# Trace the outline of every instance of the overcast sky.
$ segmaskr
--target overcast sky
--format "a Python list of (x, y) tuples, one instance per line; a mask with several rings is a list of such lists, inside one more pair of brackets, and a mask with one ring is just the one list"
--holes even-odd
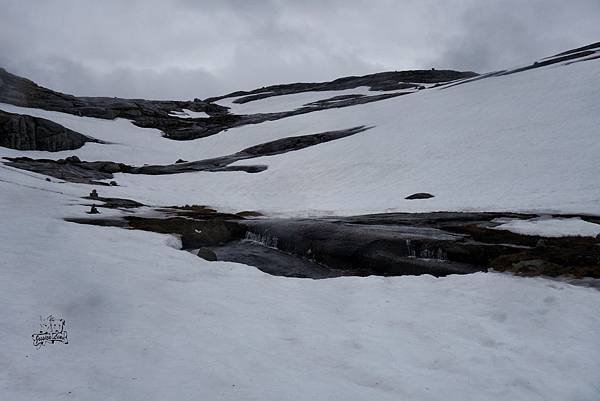
[(250, 89), (273, 83), (325, 80), (380, 71), (437, 67), (483, 72), (525, 63), (564, 50), (600, 40), (600, 0), (246, 0), (0, 0), (0, 66), (51, 88), (73, 94), (172, 99), (202, 98), (241, 89)]

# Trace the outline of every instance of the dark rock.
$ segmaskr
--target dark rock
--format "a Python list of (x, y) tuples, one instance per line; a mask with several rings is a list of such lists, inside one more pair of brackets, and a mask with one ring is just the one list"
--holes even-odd
[(75, 155), (65, 158), (65, 161), (69, 163), (81, 163), (81, 160), (76, 156)]
[[(225, 217), (220, 214), (211, 215), (203, 214), (201, 220), (193, 220), (189, 214), (184, 217), (173, 217), (164, 219), (158, 218), (145, 218), (134, 216), (127, 216), (126, 219), (132, 228), (155, 232), (170, 234), (177, 234), (181, 236), (182, 246), (185, 249), (192, 249), (204, 247), (219, 246), (233, 240), (237, 240), (242, 239), (246, 230), (236, 221), (225, 220)], [(239, 216), (230, 215), (234, 219), (240, 220)]]
[[(354, 224), (349, 220), (342, 218), (331, 221), (324, 219), (274, 219), (263, 219), (243, 220), (239, 224), (249, 227), (245, 239), (301, 257), (309, 257), (313, 261), (338, 271), (335, 275), (385, 275), (430, 274), (438, 276), (460, 273), (468, 273), (484, 270), (478, 263), (477, 255), (467, 260), (456, 257), (458, 253), (453, 251), (453, 247), (461, 247), (458, 243), (464, 236), (426, 227), (419, 228), (407, 226), (383, 225), (378, 221), (371, 224)], [(465, 249), (465, 253), (470, 256), (469, 252)]]
[[(350, 275), (384, 275), (429, 274), (437, 276), (486, 271), (488, 266), (499, 271), (506, 271), (521, 275), (533, 275), (587, 277), (600, 277), (600, 245), (595, 238), (573, 237), (545, 238), (547, 245), (541, 248), (535, 246), (540, 237), (521, 235), (503, 230), (490, 229), (497, 218), (530, 218), (536, 216), (511, 213), (473, 213), (447, 212), (425, 213), (395, 213), (315, 219), (245, 219), (239, 216), (220, 213), (201, 206), (189, 206), (170, 210), (176, 212), (178, 217), (157, 218), (123, 217), (129, 228), (180, 235), (183, 249), (196, 249), (206, 247), (215, 252), (218, 259), (249, 264), (271, 274), (295, 277), (323, 278)], [(94, 223), (88, 220), (85, 224), (114, 224), (97, 218)], [(121, 227), (122, 221), (113, 223)], [(259, 249), (258, 244), (268, 249)]]
[(223, 246), (214, 248), (218, 260), (235, 262), (255, 267), (264, 272), (272, 275), (301, 278), (321, 279), (340, 276), (340, 272), (332, 270), (330, 267), (319, 264), (307, 258), (294, 255), (247, 241), (236, 241), (227, 243)]
[(596, 42), (585, 46), (569, 50), (555, 55), (550, 58), (555, 58), (561, 56), (580, 52), (592, 49), (600, 49), (600, 42)]
[(364, 97), (366, 96), (362, 94), (350, 94), (348, 95), (340, 95), (331, 97), (326, 99), (320, 100), (303, 105), (306, 106), (320, 106), (326, 103), (333, 103), (346, 100), (352, 100)]
[(88, 199), (97, 200), (103, 202), (102, 207), (115, 209), (118, 208), (135, 208), (145, 206), (141, 203), (130, 199), (121, 198), (101, 197), (96, 196), (95, 198), (91, 193), (89, 197), (84, 197), (84, 199)]
[(103, 180), (113, 178), (111, 174), (96, 170), (89, 167), (88, 162), (74, 163), (67, 163), (64, 159), (60, 160), (38, 159), (34, 160), (26, 157), (20, 157), (16, 158), (5, 158), (8, 160), (5, 164), (13, 167), (35, 172), (70, 182), (108, 186), (108, 184), (98, 180)]
[(514, 263), (512, 265), (511, 271), (518, 275), (527, 276), (532, 276), (547, 275), (555, 277), (561, 274), (561, 266), (545, 260), (539, 259), (528, 259), (530, 260), (525, 260)]
[(99, 170), (103, 172), (112, 174), (114, 173), (121, 172), (122, 170), (121, 164), (112, 162), (104, 162), (99, 166)]
[(212, 172), (225, 171), (242, 171), (253, 174), (262, 172), (268, 169), (268, 166), (264, 165), (237, 165), (235, 166), (231, 166), (221, 167), (213, 169), (207, 170)]
[(109, 184), (111, 186), (118, 186), (118, 183), (115, 181), (110, 181)]
[(66, 128), (52, 121), (41, 118), (4, 112), (0, 110), (0, 146), (20, 150), (30, 150), (57, 151), (70, 150), (79, 148), (87, 142), (101, 142)]
[(182, 163), (186, 163), (187, 161), (182, 159), (178, 159), (175, 163), (177, 164)]
[(284, 138), (249, 147), (239, 152), (235, 155), (245, 156), (246, 155), (253, 157), (262, 156), (270, 156), (302, 149), (319, 144), (343, 138), (363, 132), (372, 127), (358, 126), (342, 130), (330, 131), (314, 134)]
[(344, 77), (329, 82), (284, 84), (274, 85), (256, 89), (252, 91), (241, 91), (235, 92), (222, 96), (205, 99), (206, 102), (214, 102), (227, 97), (240, 97), (234, 101), (237, 103), (244, 103), (269, 97), (311, 91), (329, 91), (353, 89), (362, 86), (369, 86), (372, 91), (379, 91), (405, 89), (407, 85), (416, 86), (410, 82), (425, 83), (447, 82), (458, 79), (478, 76), (473, 72), (463, 72), (448, 70), (412, 70), (408, 71), (395, 71), (383, 72), (361, 76)]
[(241, 217), (262, 217), (263, 215), (262, 213), (254, 211), (242, 211), (235, 214)]
[(435, 196), (428, 193), (416, 193), (406, 197), (405, 199), (409, 200), (422, 199), (427, 199), (432, 198)]
[(72, 182), (106, 185), (95, 180), (113, 178), (113, 173), (120, 172), (135, 174), (159, 175), (198, 171), (243, 171), (249, 173), (260, 173), (269, 167), (265, 165), (239, 165), (231, 166), (233, 162), (265, 156), (270, 156), (298, 150), (357, 134), (367, 130), (371, 127), (359, 126), (343, 130), (331, 131), (293, 137), (288, 137), (250, 147), (231, 155), (197, 161), (167, 165), (145, 165), (141, 167), (130, 166), (125, 164), (106, 161), (98, 161), (92, 162), (82, 161), (74, 155), (62, 160), (57, 160), (21, 158), (8, 158), (11, 166), (52, 176)]
[(198, 256), (203, 259), (209, 261), (217, 261), (217, 257), (216, 253), (212, 250), (208, 248), (204, 247), (203, 247), (198, 250), (197, 255)]
[[(168, 115), (172, 110), (189, 109), (195, 111), (205, 111), (209, 110), (213, 113), (227, 113), (225, 107), (197, 100), (193, 101), (182, 101), (130, 99), (124, 99), (113, 97), (77, 97), (57, 92), (41, 87), (29, 80), (12, 74), (0, 67), (0, 101), (18, 106), (44, 109), (63, 112), (75, 115), (108, 119), (113, 119), (119, 117), (132, 119), (137, 121), (138, 118), (149, 118), (156, 119), (156, 123), (170, 121), (175, 124), (183, 120)], [(186, 124), (184, 120), (179, 123)]]
[[(188, 140), (210, 136), (225, 131), (229, 128), (275, 120), (334, 107), (346, 107), (385, 99), (406, 94), (401, 92), (370, 95), (357, 97), (352, 95), (332, 98), (290, 111), (247, 115), (232, 115), (227, 108), (211, 102), (230, 97), (237, 97), (235, 103), (244, 103), (269, 97), (311, 91), (323, 91), (344, 90), (365, 86), (374, 91), (396, 91), (409, 88), (424, 89), (423, 84), (439, 84), (444, 82), (446, 88), (484, 78), (513, 73), (557, 63), (576, 62), (593, 58), (598, 44), (592, 44), (548, 58), (526, 67), (513, 70), (498, 71), (480, 76), (473, 72), (463, 72), (448, 70), (433, 70), (392, 71), (360, 76), (343, 77), (329, 82), (297, 83), (268, 86), (250, 91), (240, 91), (202, 101), (198, 99), (191, 101), (154, 101), (139, 99), (124, 99), (104, 97), (77, 97), (56, 92), (39, 86), (29, 80), (13, 75), (0, 68), (0, 101), (18, 106), (38, 108), (63, 112), (83, 116), (111, 119), (119, 117), (131, 119), (139, 127), (160, 129), (166, 137), (175, 140)], [(185, 109), (206, 112), (211, 117), (202, 119), (182, 119), (168, 115), (171, 111)], [(30, 140), (18, 141), (13, 138), (3, 139), (11, 144), (7, 147), (31, 146)], [(68, 144), (66, 148), (74, 149), (82, 145)]]
[[(131, 119), (135, 125), (145, 128), (153, 128), (161, 130), (167, 138), (178, 140), (189, 140), (213, 135), (233, 127), (249, 124), (256, 124), (334, 107), (345, 107), (377, 101), (405, 94), (403, 93), (387, 93), (368, 96), (339, 98), (285, 112), (267, 113), (240, 116), (230, 114), (228, 108), (209, 102), (233, 95), (228, 95), (203, 101), (154, 101), (139, 99), (124, 99), (104, 97), (77, 97), (56, 92), (39, 86), (31, 81), (11, 74), (0, 68), (0, 101), (20, 106), (38, 108), (63, 112), (76, 115), (108, 119), (113, 119), (118, 117)], [(265, 97), (316, 90), (320, 91), (349, 89), (361, 86), (370, 86), (372, 90), (381, 91), (397, 90), (417, 86), (412, 82), (444, 82), (477, 75), (471, 72), (443, 71), (396, 71), (368, 75), (361, 77), (345, 77), (330, 82), (278, 85), (249, 92), (236, 92), (237, 96), (247, 95), (247, 99), (237, 99), (236, 102), (250, 101)], [(168, 115), (171, 111), (185, 109), (206, 112), (211, 117), (202, 119), (182, 119)], [(261, 92), (269, 91), (266, 95)]]
[[(170, 116), (169, 113), (174, 110), (189, 109), (195, 111), (204, 111), (212, 116), (227, 115), (227, 108), (216, 104), (210, 104), (199, 100), (193, 101), (158, 101), (138, 99), (122, 99), (114, 97), (77, 97), (57, 92), (41, 87), (29, 80), (9, 73), (0, 67), (0, 102), (21, 106), (62, 112), (75, 115), (107, 119), (114, 119), (118, 117), (131, 119), (137, 126), (156, 128), (166, 133), (170, 131), (197, 125), (203, 122), (194, 122)], [(82, 145), (78, 145), (55, 150), (74, 149)]]
[(49, 182), (51, 182), (51, 179), (49, 178), (44, 179)]
[(554, 57), (547, 58), (541, 61), (534, 62), (534, 63), (528, 66), (518, 68), (504, 72), (502, 75), (507, 75), (525, 71), (532, 69), (543, 67), (554, 64), (561, 63), (572, 60), (582, 59), (585, 57), (595, 54), (595, 50), (585, 50), (587, 51), (574, 52), (566, 52), (562, 55), (558, 55)]

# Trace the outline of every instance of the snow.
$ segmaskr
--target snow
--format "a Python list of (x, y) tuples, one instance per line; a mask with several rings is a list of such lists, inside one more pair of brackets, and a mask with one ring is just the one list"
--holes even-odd
[[(234, 103), (235, 100), (246, 97), (246, 96), (227, 98), (215, 102), (222, 106), (229, 107), (231, 113), (238, 114), (247, 114), (268, 113), (290, 111), (300, 108), (310, 103), (338, 96), (349, 95), (375, 95), (389, 93), (395, 93), (399, 91), (370, 91), (370, 87), (364, 86), (345, 90), (323, 91), (312, 91), (283, 95), (273, 96), (240, 104)], [(408, 89), (402, 92), (410, 92)]]
[[(230, 129), (225, 133), (196, 141), (207, 145), (199, 153), (228, 154), (252, 145), (281, 138), (366, 125), (375, 127), (356, 135), (297, 151), (275, 156), (241, 161), (235, 164), (267, 164), (269, 170), (256, 174), (236, 172), (182, 174), (176, 177), (117, 175), (118, 182), (138, 190), (138, 196), (147, 202), (161, 204), (186, 203), (205, 203), (233, 210), (260, 210), (270, 214), (293, 215), (352, 214), (403, 211), (411, 212), (449, 210), (600, 214), (600, 163), (593, 163), (600, 151), (596, 128), (600, 125), (600, 76), (599, 59), (560, 67), (542, 68), (511, 75), (484, 79), (446, 89), (432, 89), (369, 104), (316, 112), (259, 124)], [(406, 196), (417, 192), (428, 192), (436, 197), (424, 200), (404, 200)], [(125, 193), (119, 188), (113, 188), (115, 194)]]
[[(242, 161), (236, 164), (267, 164), (269, 170), (256, 174), (237, 172), (179, 174), (175, 176), (149, 176), (117, 174), (116, 179), (123, 186), (107, 189), (114, 196), (129, 196), (150, 204), (208, 204), (229, 210), (261, 210), (265, 213), (287, 215), (351, 214), (393, 211), (486, 210), (546, 213), (577, 213), (600, 214), (600, 163), (592, 163), (600, 152), (597, 130), (600, 120), (600, 76), (599, 59), (586, 62), (541, 68), (510, 75), (488, 78), (444, 89), (434, 88), (382, 101), (345, 108), (325, 110), (258, 124), (233, 128), (217, 135), (192, 141), (173, 141), (163, 138), (158, 130), (139, 128), (125, 120), (108, 121), (4, 105), (0, 108), (49, 118), (75, 130), (113, 143), (108, 145), (88, 144), (79, 150), (55, 153), (0, 150), (0, 156), (22, 155), (57, 158), (74, 154), (85, 160), (111, 160), (139, 165), (173, 163), (176, 159), (196, 160), (230, 154), (251, 146), (281, 138), (366, 125), (374, 128), (353, 136), (282, 155)], [(433, 199), (408, 201), (404, 197), (417, 192), (427, 192), (435, 195)], [(261, 100), (288, 107), (285, 95)], [(314, 93), (304, 93), (303, 103)]]
[[(0, 398), (13, 401), (78, 399), (85, 400), (472, 400), (595, 401), (600, 399), (600, 314), (599, 291), (544, 279), (489, 273), (442, 277), (346, 277), (315, 281), (270, 276), (246, 265), (222, 262), (210, 263), (182, 250), (176, 237), (125, 229), (80, 225), (63, 221), (67, 217), (86, 217), (91, 201), (82, 199), (92, 188), (0, 165), (0, 339)], [(109, 121), (0, 104), (2, 110), (48, 118), (81, 133), (109, 142), (63, 152), (26, 152), (0, 148), (0, 156), (58, 158), (75, 155), (85, 160), (109, 160), (137, 165), (173, 163), (176, 159), (196, 160), (233, 153), (253, 145), (286, 137), (366, 125), (375, 127), (360, 134), (286, 154), (243, 161), (237, 164), (268, 164), (268, 170), (254, 175), (241, 172), (191, 173), (166, 176), (115, 175), (120, 186), (98, 188), (100, 195), (134, 199), (150, 205), (210, 204), (222, 211), (257, 210), (275, 215), (342, 214), (395, 211), (500, 210), (600, 214), (600, 196), (597, 128), (600, 122), (600, 61), (596, 60), (475, 81), (445, 89), (431, 89), (383, 101), (340, 109), (333, 109), (232, 129), (214, 136), (191, 141), (170, 141), (157, 130), (140, 128), (123, 119)], [(599, 226), (576, 218), (542, 218), (531, 220), (498, 221), (501, 228), (545, 235), (595, 235)], [(336, 91), (280, 96), (235, 106), (234, 112), (281, 111), (343, 93)], [(39, 317), (51, 314), (65, 319), (70, 343), (33, 348), (31, 336), (38, 329)], [(415, 192), (431, 192), (433, 199), (410, 201), (403, 198)], [(118, 216), (126, 211), (101, 209), (101, 216)]]
[[(270, 168), (258, 174), (239, 172), (208, 173), (204, 172), (166, 176), (116, 175), (117, 182), (129, 188), (115, 187), (108, 190), (115, 196), (129, 196), (149, 204), (208, 204), (231, 210), (261, 210), (266, 213), (286, 215), (353, 214), (400, 211), (473, 210), (600, 214), (600, 163), (593, 163), (600, 151), (596, 128), (600, 125), (600, 76), (599, 59), (564, 66), (552, 66), (504, 76), (488, 78), (444, 89), (434, 88), (386, 100), (345, 108), (325, 110), (232, 129), (210, 137), (189, 141), (173, 141), (162, 137), (158, 130), (140, 128), (123, 119), (109, 121), (4, 105), (0, 109), (45, 117), (83, 133), (113, 143), (108, 145), (87, 144), (81, 149), (65, 152), (19, 152), (1, 149), (0, 156), (63, 157), (73, 154), (84, 160), (110, 160), (138, 165), (173, 163), (176, 159), (196, 160), (230, 154), (251, 146), (281, 138), (366, 125), (374, 128), (353, 136), (281, 155), (242, 161), (236, 164), (266, 164)], [(408, 201), (404, 197), (417, 192), (427, 192), (436, 196), (432, 199)], [(263, 100), (285, 104), (283, 95)]]
[(585, 221), (578, 217), (572, 218), (553, 218), (542, 217), (527, 220), (515, 219), (510, 219), (496, 222), (504, 223), (494, 227), (494, 229), (507, 230), (515, 233), (534, 236), (551, 237), (577, 236), (594, 237), (600, 234), (600, 225)]
[(235, 137), (230, 137), (226, 135), (218, 135), (207, 138), (203, 141), (174, 141), (163, 137), (162, 132), (156, 129), (148, 129), (137, 127), (128, 120), (119, 118), (112, 120), (76, 116), (64, 113), (21, 107), (0, 103), (0, 109), (9, 112), (44, 118), (54, 121), (68, 128), (94, 138), (107, 142), (107, 144), (87, 143), (80, 149), (56, 152), (34, 151), (18, 151), (0, 147), (0, 157), (14, 157), (24, 155), (34, 158), (58, 159), (76, 155), (83, 160), (107, 160), (135, 165), (152, 164), (172, 164), (179, 158), (187, 160), (193, 160), (221, 156), (225, 152), (233, 153), (240, 150), (240, 146), (247, 142), (248, 147), (258, 143), (251, 141), (237, 141)]
[[(388, 400), (501, 401), (505, 400), (594, 401), (599, 398), (600, 349), (598, 345), (600, 297), (598, 291), (539, 278), (523, 278), (494, 273), (445, 277), (351, 277), (314, 281), (270, 276), (247, 266), (222, 262), (210, 263), (177, 248), (177, 241), (171, 236), (114, 228), (79, 225), (61, 220), (65, 217), (85, 216), (81, 197), (89, 192), (89, 186), (45, 181), (43, 176), (2, 166), (0, 172), (0, 302), (2, 306), (0, 365), (0, 393), (3, 399), (14, 401), (79, 399), (84, 400)], [(34, 349), (30, 335), (38, 330), (39, 315), (65, 318), (70, 342)]]
[(211, 116), (204, 112), (199, 112), (193, 111), (186, 109), (182, 109), (182, 111), (181, 112), (177, 111), (172, 111), (169, 115), (169, 116), (181, 118), (207, 118)]

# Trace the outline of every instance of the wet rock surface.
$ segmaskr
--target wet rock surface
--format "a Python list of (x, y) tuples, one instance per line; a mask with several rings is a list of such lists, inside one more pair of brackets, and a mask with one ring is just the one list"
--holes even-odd
[(287, 253), (277, 249), (268, 247), (249, 241), (232, 241), (220, 247), (212, 248), (217, 256), (218, 260), (241, 263), (253, 266), (264, 272), (272, 275), (301, 278), (321, 279), (341, 276), (346, 272), (337, 270), (317, 263), (309, 259)]
[(197, 256), (205, 260), (210, 261), (216, 261), (218, 260), (217, 255), (214, 251), (208, 248), (204, 247), (201, 248), (200, 247), (196, 253)]
[[(600, 278), (600, 239), (579, 237), (549, 238), (522, 235), (492, 228), (497, 224), (492, 221), (498, 218), (531, 218), (537, 216), (511, 213), (460, 213), (448, 212), (426, 213), (395, 213), (329, 218), (295, 219), (277, 219), (222, 213), (200, 205), (181, 208), (162, 208), (163, 217), (127, 216), (113, 224), (123, 227), (179, 235), (184, 249), (191, 250), (208, 247), (219, 260), (237, 262), (254, 266), (269, 274), (316, 279), (352, 275), (356, 276), (379, 275), (385, 276), (429, 274), (439, 276), (485, 271), (489, 268), (529, 276), (541, 275), (554, 277), (567, 276), (575, 278), (590, 277)], [(77, 219), (72, 221), (89, 224), (97, 224), (98, 220)], [(597, 217), (581, 216), (592, 220)]]

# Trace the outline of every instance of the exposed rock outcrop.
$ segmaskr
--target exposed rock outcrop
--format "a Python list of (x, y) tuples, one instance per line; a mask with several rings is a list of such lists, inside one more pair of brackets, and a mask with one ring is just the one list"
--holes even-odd
[(374, 91), (384, 91), (399, 90), (418, 87), (419, 83), (433, 83), (444, 82), (473, 77), (478, 74), (470, 71), (436, 70), (411, 70), (409, 71), (391, 71), (359, 76), (344, 77), (328, 82), (282, 84), (269, 86), (247, 91), (238, 91), (222, 96), (208, 98), (204, 101), (211, 102), (230, 97), (241, 97), (233, 102), (239, 104), (274, 96), (312, 91), (330, 91), (352, 89), (365, 85)]
[(0, 102), (12, 104), (18, 106), (36, 108), (67, 113), (75, 115), (108, 119), (113, 119), (118, 117), (136, 120), (143, 117), (161, 118), (185, 124), (185, 120), (168, 115), (170, 113), (184, 108), (194, 111), (202, 111), (212, 115), (227, 112), (224, 107), (214, 104), (209, 104), (198, 99), (191, 101), (161, 101), (138, 99), (125, 99), (113, 97), (78, 97), (58, 92), (39, 86), (32, 81), (12, 74), (0, 67)]
[(284, 138), (250, 147), (231, 155), (191, 162), (178, 162), (168, 165), (150, 165), (138, 167), (107, 161), (97, 161), (91, 162), (79, 160), (76, 156), (58, 160), (40, 159), (32, 159), (27, 157), (7, 158), (7, 165), (51, 176), (73, 182), (108, 185), (104, 183), (98, 183), (97, 180), (109, 179), (113, 177), (113, 173), (120, 172), (134, 174), (162, 175), (198, 171), (244, 171), (250, 173), (257, 173), (267, 169), (266, 165), (239, 165), (231, 166), (233, 162), (265, 156), (270, 156), (297, 150), (357, 134), (366, 131), (369, 127), (360, 126), (343, 130), (331, 131), (308, 135)]
[[(249, 264), (271, 274), (295, 277), (323, 278), (350, 275), (403, 275), (428, 274), (439, 276), (450, 274), (462, 274), (485, 270), (489, 265), (498, 270), (509, 271), (522, 275), (538, 275), (586, 277), (600, 277), (600, 243), (598, 239), (581, 237), (545, 238), (543, 246), (537, 246), (541, 238), (492, 228), (497, 217), (530, 219), (533, 215), (509, 213), (468, 213), (448, 212), (426, 213), (395, 213), (329, 218), (295, 219), (244, 218), (240, 216), (221, 213), (204, 207), (193, 206), (184, 208), (160, 209), (169, 217), (162, 218), (134, 216), (125, 217), (128, 227), (162, 233), (176, 234), (181, 237), (183, 248), (188, 250), (206, 247), (215, 253), (219, 260)], [(72, 221), (89, 224), (107, 224), (96, 220), (77, 219)], [(116, 220), (113, 225), (124, 226)]]
[(0, 146), (20, 150), (30, 150), (53, 151), (71, 150), (79, 148), (87, 142), (101, 142), (93, 138), (88, 137), (79, 133), (66, 128), (61, 125), (46, 119), (0, 111)]
[[(406, 94), (406, 93), (387, 93), (356, 97), (337, 98), (304, 106), (298, 109), (284, 112), (243, 115), (230, 114), (227, 108), (211, 102), (230, 96), (248, 96), (235, 101), (240, 103), (278, 95), (311, 91), (338, 90), (355, 88), (361, 86), (368, 86), (375, 90), (397, 90), (418, 87), (417, 83), (427, 83), (444, 82), (475, 76), (475, 73), (444, 70), (423, 70), (379, 73), (358, 77), (347, 77), (328, 82), (279, 85), (202, 100), (196, 99), (192, 101), (160, 101), (137, 99), (127, 99), (104, 97), (77, 97), (53, 91), (39, 86), (33, 82), (9, 73), (0, 67), (0, 101), (18, 106), (36, 108), (105, 119), (124, 118), (131, 119), (138, 127), (158, 129), (165, 133), (165, 137), (176, 140), (190, 140), (214, 135), (229, 128), (250, 124), (256, 124), (330, 108), (346, 107), (385, 99)], [(206, 113), (211, 117), (205, 118), (180, 118), (171, 113), (183, 109)]]

